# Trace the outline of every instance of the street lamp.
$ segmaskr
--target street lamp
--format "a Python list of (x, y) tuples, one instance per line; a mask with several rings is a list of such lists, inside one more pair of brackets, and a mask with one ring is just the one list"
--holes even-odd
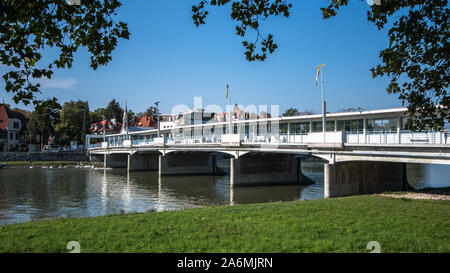
[(157, 136), (159, 139), (160, 135), (160, 120), (159, 105), (160, 101), (158, 101), (154, 103), (156, 106), (157, 114), (156, 112), (157, 118)]
[(105, 119), (105, 117), (106, 116), (102, 115), (102, 118), (104, 122), (103, 129), (103, 142), (105, 142), (106, 138), (105, 139), (106, 129), (106, 123), (107, 123)]

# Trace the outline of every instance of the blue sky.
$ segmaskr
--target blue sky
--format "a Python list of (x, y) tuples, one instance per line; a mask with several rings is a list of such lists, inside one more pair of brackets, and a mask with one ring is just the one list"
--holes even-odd
[[(230, 84), (231, 102), (243, 105), (279, 105), (281, 112), (290, 107), (321, 113), (321, 102), (320, 87), (315, 87), (315, 66), (326, 62), (324, 73), (328, 111), (337, 111), (346, 107), (361, 107), (365, 109), (400, 107), (401, 103), (395, 95), (388, 95), (385, 90), (389, 79), (383, 78), (373, 79), (369, 69), (379, 63), (378, 52), (388, 46), (386, 30), (380, 31), (365, 19), (369, 7), (365, 1), (352, 1), (348, 7), (343, 8), (336, 18), (322, 20), (320, 8), (326, 5), (327, 1), (292, 1), (293, 7), (289, 18), (279, 17), (263, 22), (262, 33), (273, 33), (279, 48), (266, 61), (249, 63), (245, 60), (241, 37), (235, 36), (235, 24), (229, 16), (230, 6), (210, 9), (206, 25), (196, 28), (192, 21), (191, 6), (198, 1), (179, 0), (175, 1), (135, 0), (122, 1), (123, 5), (118, 11), (120, 19), (128, 23), (131, 34), (130, 40), (120, 40), (111, 63), (94, 71), (89, 66), (89, 55), (86, 49), (81, 49), (76, 55), (73, 67), (69, 70), (57, 70), (51, 81), (43, 82), (42, 97), (56, 96), (61, 102), (80, 99), (89, 101), (91, 110), (105, 106), (113, 97), (123, 104), (128, 100), (128, 108), (137, 113), (143, 111), (155, 101), (161, 101), (160, 107), (162, 112), (170, 112), (173, 106), (183, 103), (193, 108), (194, 96), (202, 96), (204, 106), (211, 104), (225, 105), (225, 84)], [(0, 83), (5, 102), (12, 104), (12, 95), (5, 92), (3, 79)], [(249, 31), (248, 40), (253, 41), (256, 34)], [(7, 70), (3, 65), (0, 69), (2, 74)], [(23, 108), (32, 109), (19, 104)]]

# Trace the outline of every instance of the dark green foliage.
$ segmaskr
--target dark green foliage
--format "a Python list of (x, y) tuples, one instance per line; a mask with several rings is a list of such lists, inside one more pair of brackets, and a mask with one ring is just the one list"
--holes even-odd
[[(3, 75), (6, 85), (6, 91), (14, 94), (13, 98), (16, 103), (21, 102), (26, 105), (32, 102), (37, 105), (41, 103), (36, 96), (41, 86), (32, 79), (46, 78), (50, 79), (54, 68), (71, 68), (73, 60), (73, 54), (81, 47), (86, 47), (91, 54), (91, 68), (96, 69), (102, 65), (106, 65), (111, 59), (111, 53), (116, 47), (119, 38), (129, 39), (129, 34), (126, 23), (113, 21), (116, 11), (121, 5), (118, 0), (82, 0), (80, 5), (70, 5), (64, 0), (1, 0), (0, 5), (0, 62), (9, 67), (10, 71)], [(59, 49), (59, 57), (47, 64), (42, 63), (42, 51), (50, 47), (55, 47)]]
[(122, 121), (124, 109), (121, 107), (119, 102), (114, 99), (112, 99), (104, 110), (103, 116), (104, 115), (106, 119), (115, 119), (120, 122)]
[(286, 109), (285, 111), (282, 115), (283, 117), (294, 116), (299, 116), (300, 114), (299, 110), (295, 108), (291, 108), (293, 107)]
[[(282, 15), (289, 18), (289, 9), (293, 6), (285, 0), (243, 0), (239, 1), (225, 0), (213, 0), (209, 1), (203, 0), (196, 5), (192, 7), (194, 25), (199, 26), (205, 24), (205, 20), (208, 13), (206, 9), (206, 5), (215, 6), (223, 6), (231, 2), (231, 11), (230, 15), (232, 19), (239, 23), (236, 26), (236, 34), (242, 37), (244, 37), (248, 28), (253, 29), (256, 33), (256, 38), (254, 42), (243, 41), (242, 43), (245, 49), (245, 56), (248, 61), (264, 61), (267, 57), (267, 52), (273, 53), (278, 46), (274, 43), (273, 34), (268, 34), (265, 38), (260, 31), (260, 26), (261, 22), (272, 16)], [(260, 44), (260, 49), (258, 49), (258, 41)]]
[[(371, 11), (368, 12), (368, 20), (376, 25), (380, 29), (384, 28), (386, 24), (393, 23), (388, 33), (389, 41), (389, 47), (379, 52), (382, 63), (371, 69), (373, 77), (388, 76), (391, 80), (387, 89), (388, 93), (398, 94), (403, 103), (407, 105), (412, 118), (408, 120), (407, 127), (411, 129), (429, 129), (442, 130), (445, 122), (450, 120), (450, 97), (448, 93), (448, 89), (450, 78), (449, 62), (450, 54), (450, 10), (448, 6), (448, 0), (383, 0), (380, 5), (373, 5)], [(328, 18), (337, 14), (339, 7), (349, 4), (347, 0), (333, 0), (328, 7), (322, 9), (324, 18)]]
[(85, 136), (88, 131), (89, 123), (88, 125), (89, 115), (89, 107), (87, 101), (71, 101), (69, 102), (65, 102), (62, 108), (61, 113), (61, 118), (60, 122), (56, 127), (57, 143), (61, 145), (67, 145), (71, 141), (78, 141), (79, 145), (85, 142)]
[(27, 137), (30, 137), (35, 140), (37, 135), (42, 136), (42, 138), (45, 142), (51, 136), (55, 136), (56, 127), (60, 120), (60, 116), (61, 106), (58, 102), (56, 98), (52, 98), (44, 101), (39, 105), (35, 107), (35, 110), (31, 114), (30, 120), (27, 124), (27, 128), (28, 132)]
[[(373, 77), (389, 76), (391, 82), (386, 89), (388, 93), (398, 94), (400, 100), (407, 106), (412, 118), (408, 119), (407, 128), (414, 130), (421, 130), (428, 129), (441, 130), (450, 119), (450, 98), (448, 94), (448, 89), (450, 78), (449, 62), (450, 54), (450, 11), (448, 5), (448, 0), (377, 0), (368, 13), (368, 21), (373, 22), (380, 30), (388, 24), (392, 23), (388, 33), (389, 47), (380, 52), (381, 63), (371, 70)], [(277, 15), (281, 14), (288, 17), (291, 6), (287, 1), (253, 0), (244, 0), (238, 1), (225, 0), (221, 1), (210, 1), (209, 6), (222, 6), (232, 1), (232, 8), (231, 17), (241, 24), (236, 27), (237, 35), (244, 36), (248, 27), (257, 31), (257, 40), (261, 37), (259, 27), (259, 20), (267, 18), (271, 15)], [(266, 52), (272, 53), (277, 47), (270, 34), (261, 43), (261, 53), (255, 53), (256, 47), (255, 43), (243, 42), (246, 59), (250, 61), (258, 60), (262, 61), (266, 59)], [(341, 7), (348, 5), (349, 0), (328, 0), (329, 6), (321, 8), (324, 19), (336, 16)], [(198, 26), (205, 23), (205, 19), (208, 12), (206, 8), (208, 1), (200, 1), (198, 5), (192, 7), (194, 24)]]

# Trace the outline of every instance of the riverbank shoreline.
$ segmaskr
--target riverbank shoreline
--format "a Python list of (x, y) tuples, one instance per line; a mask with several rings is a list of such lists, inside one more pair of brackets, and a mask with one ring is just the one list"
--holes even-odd
[(0, 252), (67, 252), (66, 246), (69, 241), (79, 241), (82, 252), (244, 252), (369, 252), (366, 248), (368, 242), (375, 241), (380, 243), (382, 252), (450, 252), (450, 218), (448, 214), (450, 202), (441, 200), (418, 200), (386, 197), (374, 194), (368, 195), (326, 199), (229, 206), (211, 206), (183, 210), (113, 215), (96, 217), (44, 220), (0, 226)]
[(395, 198), (405, 198), (409, 199), (428, 200), (445, 200), (450, 201), (450, 187), (443, 187), (441, 188), (428, 188), (417, 190), (398, 192), (392, 192), (380, 194), (380, 196), (390, 197)]
[(6, 161), (4, 162), (0, 162), (5, 164), (5, 168), (4, 166), (3, 169), (24, 168), (57, 168), (80, 167), (90, 167), (94, 165), (91, 162), (87, 161)]

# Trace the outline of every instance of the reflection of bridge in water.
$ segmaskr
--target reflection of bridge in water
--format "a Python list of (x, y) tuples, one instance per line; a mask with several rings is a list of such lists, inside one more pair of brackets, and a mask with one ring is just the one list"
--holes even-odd
[(301, 161), (308, 158), (315, 158), (324, 161), (324, 173), (325, 197), (339, 196), (407, 189), (406, 172), (406, 163), (450, 164), (450, 146), (447, 142), (447, 135), (443, 132), (412, 132), (403, 129), (408, 116), (405, 108), (392, 109), (346, 113), (327, 114), (327, 132), (322, 134), (321, 115), (276, 118), (234, 121), (231, 127), (225, 122), (211, 123), (177, 127), (170, 129), (162, 129), (159, 138), (156, 130), (141, 131), (107, 136), (101, 144), (90, 146), (89, 152), (93, 161), (102, 161), (105, 167), (129, 168), (127, 170), (157, 170), (160, 176), (179, 175), (219, 174), (223, 172), (217, 163), (224, 160), (229, 160), (230, 186), (284, 184), (307, 184), (311, 182), (301, 171)]

